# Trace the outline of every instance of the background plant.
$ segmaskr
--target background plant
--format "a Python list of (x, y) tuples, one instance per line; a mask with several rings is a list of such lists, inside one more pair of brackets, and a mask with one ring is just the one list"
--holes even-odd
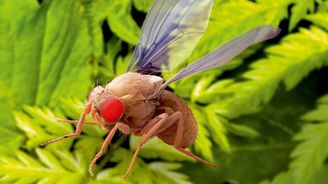
[[(215, 0), (208, 30), (192, 55), (184, 63), (190, 63), (237, 35), (258, 25), (271, 24), (282, 28), (282, 32), (278, 38), (252, 47), (224, 67), (199, 74), (171, 85), (170, 88), (189, 103), (198, 121), (199, 129), (197, 140), (191, 150), (205, 158), (219, 164), (218, 170), (207, 168), (181, 155), (157, 139), (153, 139), (142, 149), (134, 170), (125, 183), (305, 183), (327, 183), (328, 129), (328, 69), (328, 1), (322, 0)], [(105, 131), (95, 126), (85, 126), (83, 135), (74, 140), (66, 140), (42, 149), (38, 145), (46, 140), (74, 131), (71, 125), (56, 122), (56, 117), (76, 119), (82, 111), (86, 95), (98, 79), (100, 84), (104, 84), (124, 72), (138, 38), (142, 22), (153, 1), (149, 0), (41, 0), (0, 0), (0, 177), (0, 183), (122, 183), (121, 177), (126, 169), (138, 141), (136, 137), (126, 137), (118, 135), (105, 156), (96, 166), (96, 177), (92, 178), (87, 174), (87, 167), (91, 159), (101, 145)], [(174, 73), (163, 73), (164, 78), (168, 79)]]

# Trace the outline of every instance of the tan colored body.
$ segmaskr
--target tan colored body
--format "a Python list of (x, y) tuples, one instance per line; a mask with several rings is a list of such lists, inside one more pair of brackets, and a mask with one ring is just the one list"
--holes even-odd
[[(126, 107), (124, 115), (122, 118), (122, 122), (128, 124), (132, 132), (137, 135), (140, 136), (148, 132), (144, 128), (146, 124), (158, 115), (165, 113), (169, 116), (176, 112), (181, 112), (182, 116), (183, 131), (183, 135), (180, 146), (184, 148), (188, 147), (193, 144), (197, 134), (197, 124), (192, 112), (184, 101), (171, 92), (165, 90), (159, 93), (163, 81), (161, 77), (150, 75), (144, 75), (137, 73), (133, 73), (129, 72), (119, 76), (106, 86), (105, 90), (109, 92), (112, 95), (118, 97), (122, 100)], [(177, 128), (177, 123), (172, 121), (172, 125), (158, 134), (156, 135), (167, 144), (173, 145), (176, 138)], [(154, 98), (148, 98), (154, 94), (158, 93)], [(98, 109), (102, 108), (98, 105)]]
[[(157, 136), (166, 143), (173, 146), (179, 151), (209, 166), (213, 167), (214, 165), (202, 159), (185, 149), (194, 143), (197, 133), (197, 124), (193, 115), (186, 102), (171, 92), (167, 91), (163, 89), (163, 78), (152, 75), (145, 75), (137, 73), (129, 72), (117, 77), (107, 84), (105, 88), (98, 86), (92, 90), (88, 98), (88, 103), (77, 124), (75, 133), (68, 134), (58, 138), (48, 141), (42, 145), (46, 145), (66, 138), (74, 137), (81, 134), (84, 121), (86, 115), (90, 113), (96, 122), (91, 124), (98, 124), (110, 132), (104, 141), (101, 150), (97, 153), (89, 166), (89, 173), (93, 175), (92, 169), (97, 160), (101, 157), (106, 150), (117, 130), (125, 134), (133, 133), (138, 136), (143, 136), (136, 150), (125, 176), (131, 171), (137, 156), (142, 146), (153, 136)], [(124, 112), (119, 118), (117, 122), (110, 123), (105, 121), (101, 114), (104, 104), (109, 97), (114, 97), (124, 104)], [(103, 112), (108, 112), (107, 110)]]

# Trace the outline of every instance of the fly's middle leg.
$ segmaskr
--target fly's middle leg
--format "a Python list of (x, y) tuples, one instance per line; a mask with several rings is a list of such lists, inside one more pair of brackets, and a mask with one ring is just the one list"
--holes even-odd
[(91, 163), (89, 166), (89, 172), (91, 176), (94, 176), (93, 169), (93, 168), (97, 161), (104, 153), (107, 149), (111, 141), (117, 130), (119, 130), (125, 134), (129, 134), (130, 133), (130, 129), (128, 125), (127, 125), (123, 123), (119, 122), (115, 124), (115, 125), (111, 130), (107, 136), (105, 140), (102, 145), (101, 150), (96, 154)]
[(137, 158), (137, 156), (142, 146), (152, 137), (158, 133), (158, 131), (163, 125), (166, 121), (169, 115), (166, 112), (155, 117), (147, 123), (147, 124), (141, 131), (141, 136), (144, 132), (145, 134), (145, 135), (139, 143), (128, 168), (123, 178), (127, 177), (127, 176), (130, 172), (132, 169), (135, 162)]

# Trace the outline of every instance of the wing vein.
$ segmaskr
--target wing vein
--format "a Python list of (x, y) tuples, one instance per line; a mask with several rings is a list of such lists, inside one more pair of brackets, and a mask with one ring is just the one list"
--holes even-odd
[[(179, 29), (181, 33), (182, 31), (182, 34), (173, 40), (174, 42), (179, 39), (183, 36), (184, 36), (183, 32), (179, 27), (181, 22), (189, 12), (192, 6), (194, 5), (195, 1), (193, 1), (191, 7), (190, 5), (186, 11), (183, 16), (181, 16), (180, 20), (178, 22), (175, 27), (174, 27), (172, 32), (175, 32), (173, 31)], [(146, 60), (146, 62), (140, 67), (143, 67), (150, 63), (155, 56), (159, 55), (159, 54), (168, 47), (165, 47), (171, 45), (172, 41), (171, 40), (168, 44), (166, 44), (158, 51), (154, 54), (152, 54), (151, 58)], [(169, 36), (171, 32), (169, 32), (162, 36), (161, 38), (164, 37)], [(161, 25), (162, 27), (164, 21), (162, 21), (160, 27), (157, 32), (157, 35), (159, 31), (160, 33)], [(175, 7), (176, 6), (178, 1), (176, 1), (176, 3), (172, 8), (170, 11), (172, 11)], [(169, 15), (168, 13), (164, 19), (166, 20), (166, 19)], [(155, 38), (155, 43), (153, 44), (157, 45), (159, 43), (156, 43), (156, 39)], [(147, 56), (149, 55), (147, 52)], [(145, 57), (147, 58), (146, 55)]]

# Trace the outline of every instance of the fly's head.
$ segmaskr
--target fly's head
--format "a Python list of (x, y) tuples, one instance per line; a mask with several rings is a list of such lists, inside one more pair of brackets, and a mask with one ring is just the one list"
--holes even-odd
[(97, 103), (99, 100), (100, 98), (101, 100), (101, 96), (103, 96), (105, 92), (105, 89), (101, 86), (96, 86), (96, 87), (92, 89), (89, 93), (87, 98), (89, 103), (93, 105), (97, 105)]
[(125, 108), (125, 106), (121, 99), (111, 94), (101, 86), (97, 86), (89, 93), (88, 98), (88, 102), (93, 106), (95, 106), (98, 111), (103, 119), (110, 124), (114, 124), (121, 119), (124, 114)]

